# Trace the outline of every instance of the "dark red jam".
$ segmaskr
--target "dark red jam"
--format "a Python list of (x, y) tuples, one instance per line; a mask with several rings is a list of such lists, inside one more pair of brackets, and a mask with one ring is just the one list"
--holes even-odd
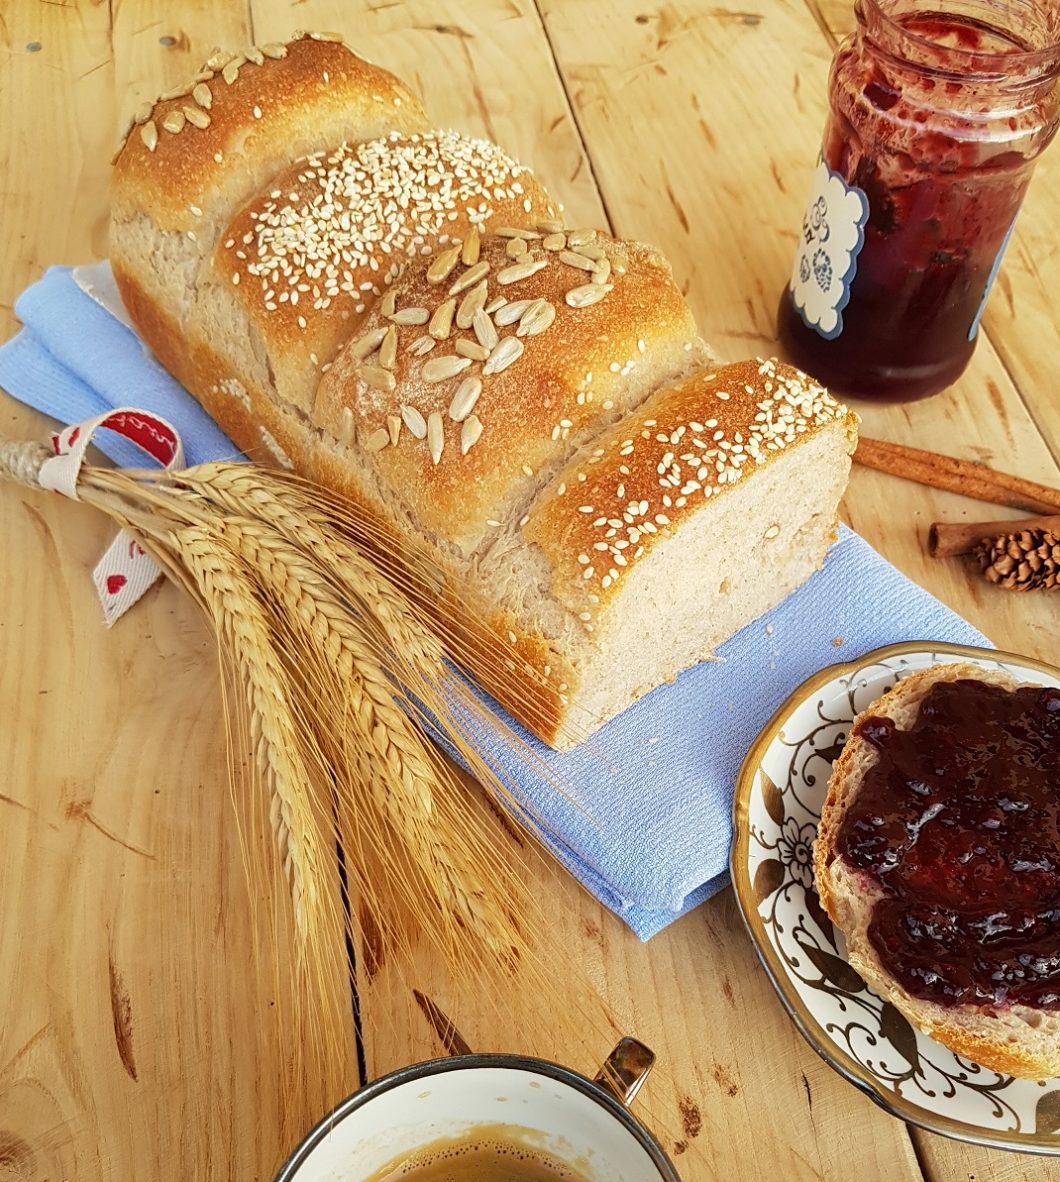
[[(868, 211), (838, 330), (808, 313), (794, 277), (778, 309), (778, 334), (786, 357), (823, 383), (845, 394), (898, 402), (925, 397), (955, 382), (974, 352), (980, 314), (1009, 231), (1022, 202), (1037, 157), (1056, 131), (1055, 61), (1043, 66), (1032, 30), (1020, 28), (1022, 8), (992, 5), (989, 21), (938, 10), (946, 5), (910, 0), (858, 0), (859, 32), (838, 50), (830, 76), (830, 113), (822, 148), (823, 163), (866, 198)], [(828, 255), (827, 234), (818, 250), (820, 286), (837, 293), (842, 289), (830, 277), (839, 263)], [(807, 268), (802, 280), (811, 288), (816, 280)]]
[(974, 1004), (998, 1007), (1015, 1003), (1060, 1010), (1060, 689), (1026, 688), (1011, 692), (973, 680), (937, 683), (924, 698), (912, 729), (901, 732), (888, 717), (870, 717), (860, 722), (857, 733), (880, 752), (840, 825), (837, 853), (881, 884), (886, 892), (874, 911), (868, 935), (884, 966), (911, 995), (945, 1005)]

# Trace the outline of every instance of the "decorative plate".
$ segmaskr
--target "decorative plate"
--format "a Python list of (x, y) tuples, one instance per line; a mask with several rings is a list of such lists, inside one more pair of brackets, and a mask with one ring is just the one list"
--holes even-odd
[(734, 806), (735, 837), (731, 869), (738, 904), (758, 954), (790, 1016), (815, 1050), (839, 1072), (892, 1114), (937, 1133), (983, 1145), (1046, 1155), (1060, 1155), (1060, 1078), (1036, 1083), (998, 1074), (952, 1053), (912, 1027), (896, 1008), (871, 992), (847, 961), (844, 939), (825, 915), (813, 887), (812, 847), (833, 761), (842, 749), (854, 717), (908, 672), (939, 664), (967, 661), (985, 668), (1006, 670), (1025, 682), (1060, 686), (1060, 669), (1004, 652), (935, 643), (889, 645), (854, 662), (828, 667), (801, 686), (776, 713), (749, 751), (739, 775)]

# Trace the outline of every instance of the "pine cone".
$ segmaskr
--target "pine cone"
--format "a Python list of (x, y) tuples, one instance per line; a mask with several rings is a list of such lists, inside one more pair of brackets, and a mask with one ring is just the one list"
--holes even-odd
[(1000, 536), (977, 547), (975, 553), (985, 579), (1003, 588), (1024, 591), (1037, 589), (1060, 590), (1060, 535), (1053, 531), (1037, 529)]

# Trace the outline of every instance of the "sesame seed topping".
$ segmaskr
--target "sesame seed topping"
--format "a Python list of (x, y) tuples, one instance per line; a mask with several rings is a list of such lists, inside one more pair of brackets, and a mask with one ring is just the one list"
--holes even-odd
[[(637, 458), (615, 464), (621, 479), (591, 484), (585, 490), (594, 503), (579, 506), (580, 512), (594, 515), (582, 551), (576, 557), (582, 583), (590, 584), (598, 580), (600, 589), (609, 589), (645, 551), (644, 541), (672, 525), (678, 512), (738, 482), (745, 473), (810, 430), (847, 413), (821, 388), (799, 373), (763, 362), (758, 375), (769, 380), (735, 392), (708, 388), (702, 393), (732, 404), (722, 420), (697, 418), (643, 419), (643, 429), (632, 435), (612, 431), (605, 447), (594, 448), (589, 464), (608, 456)], [(628, 491), (645, 492), (650, 473), (654, 492), (627, 500)], [(771, 525), (765, 532), (765, 539), (778, 537), (780, 525)], [(607, 555), (607, 559), (592, 565), (589, 552)], [(717, 375), (702, 379), (706, 385)]]
[[(245, 270), (276, 288), (307, 282), (320, 290), (320, 297), (330, 301), (341, 293), (356, 294), (356, 278), (365, 269), (383, 272), (394, 266), (394, 256), (430, 253), (429, 241), (440, 235), (446, 223), (465, 213), (477, 225), (490, 220), (497, 200), (511, 200), (524, 191), (517, 179), (526, 171), (496, 146), (448, 130), (403, 136), (398, 133), (370, 142), (344, 146), (331, 154), (320, 152), (299, 162), (298, 182), (286, 193), (275, 192), (252, 210), (251, 258)], [(460, 276), (465, 286), (472, 286), (488, 273), (488, 266), (478, 276), (475, 264)], [(463, 248), (455, 247), (454, 265)]]

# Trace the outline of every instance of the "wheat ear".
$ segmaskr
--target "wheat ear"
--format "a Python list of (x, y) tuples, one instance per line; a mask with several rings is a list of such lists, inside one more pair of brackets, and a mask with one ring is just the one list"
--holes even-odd
[[(261, 473), (241, 464), (214, 461), (180, 473), (180, 484), (226, 512), (267, 522), (292, 543), (310, 554), (340, 592), (361, 608), (364, 624), (386, 647), (386, 663), (411, 693), (410, 709), (419, 714), (417, 701), (431, 700), (433, 718), (426, 720), (457, 740), (461, 755), (474, 778), (498, 799), (507, 801), (517, 814), (526, 814), (525, 806), (512, 796), (452, 708), (453, 701), (462, 704), (464, 717), (478, 718), (506, 734), (527, 761), (540, 769), (544, 768), (522, 738), (494, 716), (484, 717), (479, 703), (444, 664), (447, 655), (474, 672), (477, 662), (468, 660), (472, 644), (496, 645), (501, 642), (493, 631), (464, 619), (457, 635), (432, 613), (424, 620), (424, 612), (396, 581), (400, 574), (384, 574), (376, 555), (368, 556), (340, 533), (341, 526), (315, 507), (326, 496), (319, 490), (284, 476), (282, 494), (265, 485)], [(441, 634), (449, 634), (452, 652), (448, 653)], [(557, 793), (571, 795), (561, 783), (555, 782)]]
[[(355, 619), (308, 557), (274, 529), (246, 519), (230, 518), (220, 528), (235, 552), (263, 577), (264, 584), (286, 609), (287, 617), (298, 621), (314, 657), (322, 660), (347, 697), (347, 718), (362, 739), (354, 755), (378, 811), (408, 849), (412, 865), (441, 891), (444, 917), (448, 910), (495, 951), (510, 952), (512, 916), (486, 905), (484, 894), (468, 888), (472, 867), (448, 848), (434, 817), (439, 768), (422, 736), (395, 700), (396, 689)], [(363, 803), (346, 797), (356, 819), (363, 811)], [(467, 844), (473, 835), (465, 829), (460, 839)], [(345, 787), (339, 779), (335, 787), (341, 792)], [(317, 733), (332, 734), (327, 726)]]
[(310, 555), (366, 608), (366, 621), (380, 625), (394, 659), (413, 666), (419, 674), (435, 681), (440, 671), (444, 655), (442, 643), (412, 615), (408, 598), (391, 583), (367, 557), (329, 528), (326, 518), (300, 503), (296, 512), (261, 481), (260, 474), (241, 464), (209, 463), (183, 473), (180, 480), (197, 493), (232, 514), (265, 521), (292, 544)]
[(319, 885), (323, 867), (314, 824), (307, 806), (305, 788), (312, 780), (299, 751), (299, 742), (291, 721), (289, 684), (272, 647), (268, 620), (255, 595), (253, 585), (228, 546), (208, 527), (192, 526), (176, 532), (173, 542), (209, 611), (219, 635), (227, 642), (236, 669), (247, 690), (252, 744), (269, 794), (271, 823), (284, 870), (290, 884), (296, 928), (303, 940), (312, 924), (309, 917), (319, 906)]

